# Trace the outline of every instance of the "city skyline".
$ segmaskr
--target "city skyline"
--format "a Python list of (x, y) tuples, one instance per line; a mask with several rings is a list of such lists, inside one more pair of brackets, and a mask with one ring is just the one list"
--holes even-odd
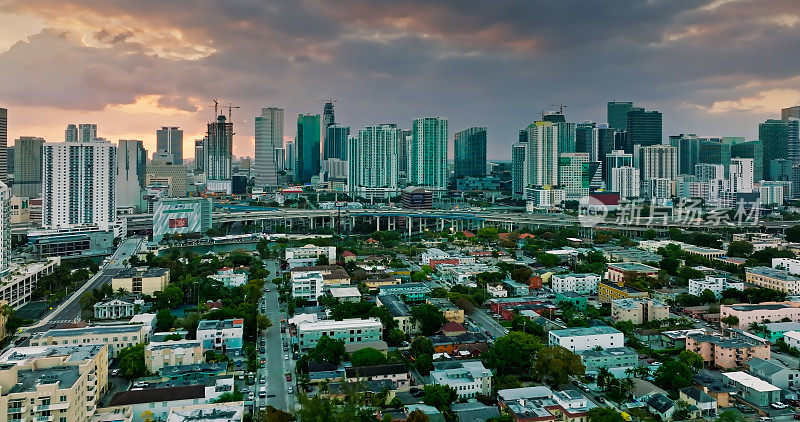
[[(780, 109), (800, 103), (796, 56), (789, 54), (800, 32), (800, 7), (792, 1), (770, 1), (769, 7), (752, 1), (619, 2), (603, 5), (560, 3), (544, 10), (538, 2), (512, 2), (502, 6), (480, 4), (461, 8), (452, 3), (423, 4), (396, 2), (378, 12), (362, 2), (344, 2), (334, 8), (324, 3), (273, 5), (243, 2), (202, 8), (173, 7), (167, 15), (147, 3), (52, 2), (39, 0), (31, 2), (6, 1), (0, 19), (0, 75), (16, 83), (0, 88), (0, 105), (9, 109), (9, 143), (22, 136), (43, 136), (47, 142), (60, 142), (67, 122), (96, 122), (107, 140), (142, 139), (148, 151), (155, 151), (155, 130), (166, 125), (184, 129), (184, 151), (191, 157), (191, 142), (203, 136), (207, 123), (214, 120), (210, 99), (218, 97), (243, 108), (234, 111), (234, 155), (253, 157), (253, 119), (262, 107), (280, 107), (289, 115), (322, 113), (321, 96), (337, 98), (337, 120), (355, 133), (363, 127), (389, 122), (408, 130), (414, 118), (441, 116), (450, 120), (449, 144), (455, 131), (474, 126), (488, 126), (487, 159), (507, 161), (518, 130), (533, 122), (541, 110), (554, 109), (550, 104), (566, 103), (567, 121), (605, 123), (606, 101), (631, 101), (638, 106), (663, 113), (663, 143), (670, 134), (695, 133), (701, 136), (742, 136), (749, 140), (757, 138), (758, 124), (769, 118), (780, 118)], [(294, 138), (293, 121), (287, 119), (284, 138)], [(725, 39), (725, 50), (717, 47)]]

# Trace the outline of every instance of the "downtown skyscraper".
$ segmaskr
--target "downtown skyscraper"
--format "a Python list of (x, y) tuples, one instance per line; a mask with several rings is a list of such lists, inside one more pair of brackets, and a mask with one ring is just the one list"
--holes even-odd
[(267, 108), (262, 108), (260, 116), (256, 116), (254, 120), (255, 124), (255, 161), (254, 168), (255, 172), (254, 181), (256, 186), (277, 186), (278, 182), (278, 165), (276, 157), (276, 149), (283, 148), (284, 120), (284, 110), (280, 108), (271, 107)]
[(454, 172), (456, 178), (467, 177), (482, 177), (486, 176), (487, 158), (486, 160), (487, 142), (487, 127), (471, 127), (455, 133), (454, 146), (454, 157), (455, 161)]
[(37, 198), (41, 196), (42, 192), (42, 153), (45, 140), (39, 137), (30, 137), (24, 136), (15, 140), (15, 163), (14, 184), (12, 187), (12, 193), (16, 196), (32, 198)]
[(442, 190), (446, 188), (448, 183), (448, 119), (439, 117), (414, 119), (412, 126), (412, 137), (408, 152), (409, 154), (408, 184)]
[(295, 143), (296, 153), (295, 177), (297, 183), (304, 184), (310, 183), (313, 177), (319, 174), (321, 166), (320, 133), (320, 115), (303, 114), (299, 114), (297, 118), (297, 135)]
[(662, 114), (657, 111), (647, 111), (643, 108), (639, 107), (632, 107), (627, 114), (627, 136), (625, 150), (627, 152), (632, 152), (635, 145), (645, 146), (662, 145)]
[(8, 135), (8, 118), (7, 109), (3, 108), (0, 108), (0, 182), (5, 182), (8, 178), (7, 170), (8, 168), (8, 154), (7, 150), (8, 142), (7, 143)]
[(215, 122), (208, 123), (207, 128), (207, 134), (203, 150), (204, 157), (203, 162), (208, 189), (212, 191), (217, 191), (231, 193), (232, 165), (233, 127), (232, 122), (227, 122), (225, 115), (219, 115)]
[(403, 131), (394, 125), (387, 124), (368, 126), (358, 131), (358, 135), (349, 139), (348, 172), (348, 184), (351, 192), (364, 196), (391, 196), (398, 190), (399, 174), (399, 155)]
[(116, 156), (117, 160), (116, 171), (116, 192), (117, 200), (116, 206), (121, 209), (128, 208), (139, 210), (141, 199), (141, 191), (145, 185), (145, 173), (147, 162), (147, 151), (144, 149), (142, 140), (119, 140), (118, 143)]
[(628, 113), (633, 107), (633, 103), (626, 101), (611, 101), (607, 103), (607, 121), (609, 126), (617, 131), (623, 131), (627, 130), (627, 119)]
[(525, 183), (526, 187), (553, 187), (558, 185), (558, 125), (555, 123), (542, 121), (538, 121), (528, 126), (527, 131), (527, 143), (526, 147), (527, 157), (527, 173)]
[(163, 127), (157, 130), (156, 137), (156, 152), (162, 154), (167, 154), (171, 155), (172, 159), (171, 163), (175, 165), (179, 165), (183, 164), (183, 131), (177, 127)]

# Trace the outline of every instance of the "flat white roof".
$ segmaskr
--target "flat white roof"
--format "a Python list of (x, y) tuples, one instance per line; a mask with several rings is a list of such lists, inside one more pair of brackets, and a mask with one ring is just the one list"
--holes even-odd
[(382, 326), (380, 321), (374, 318), (362, 319), (353, 318), (340, 321), (332, 320), (325, 320), (314, 322), (302, 322), (298, 324), (298, 331), (310, 331), (329, 330), (357, 328), (373, 328)]
[(756, 391), (760, 392), (779, 391), (779, 388), (761, 379), (741, 371), (736, 371), (738, 372), (723, 373), (723, 376), (726, 377), (735, 382), (750, 388)]

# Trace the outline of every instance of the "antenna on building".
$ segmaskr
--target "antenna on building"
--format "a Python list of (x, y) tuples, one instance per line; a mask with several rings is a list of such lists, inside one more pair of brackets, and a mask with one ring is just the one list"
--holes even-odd
[(338, 102), (338, 100), (334, 98), (319, 98), (318, 101), (325, 102), (333, 103)]
[(212, 100), (214, 104), (214, 119), (215, 121), (218, 116), (218, 109), (219, 103), (217, 99), (217, 98), (212, 99)]

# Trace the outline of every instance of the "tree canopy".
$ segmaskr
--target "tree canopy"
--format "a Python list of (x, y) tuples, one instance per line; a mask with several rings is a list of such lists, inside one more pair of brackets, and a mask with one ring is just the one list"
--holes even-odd
[(496, 369), (496, 373), (500, 375), (509, 375), (513, 374), (530, 373), (533, 365), (532, 358), (536, 352), (542, 348), (542, 344), (539, 338), (533, 335), (517, 331), (513, 331), (508, 334), (497, 339), (494, 344), (487, 352), (483, 354), (483, 361), (488, 367)]
[(419, 324), (421, 333), (426, 336), (431, 336), (437, 332), (447, 320), (440, 309), (436, 306), (431, 304), (423, 304), (413, 307), (410, 313), (412, 323)]

